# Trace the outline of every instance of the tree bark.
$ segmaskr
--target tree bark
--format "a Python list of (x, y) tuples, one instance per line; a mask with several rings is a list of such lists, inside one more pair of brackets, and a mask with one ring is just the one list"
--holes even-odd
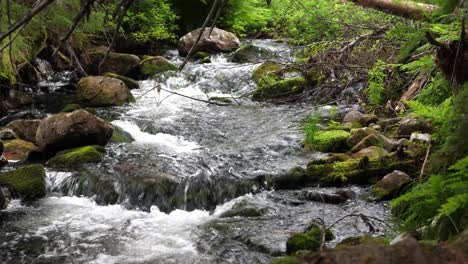
[(434, 5), (427, 4), (407, 1), (408, 0), (345, 0), (345, 1), (354, 3), (361, 6), (378, 10), (387, 13), (398, 16), (414, 19), (422, 19), (426, 15), (438, 8), (438, 6)]

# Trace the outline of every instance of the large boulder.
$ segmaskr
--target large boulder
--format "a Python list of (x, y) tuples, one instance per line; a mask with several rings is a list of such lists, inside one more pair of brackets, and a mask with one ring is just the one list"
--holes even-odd
[[(218, 28), (213, 28), (212, 34), (208, 36), (211, 28), (207, 27), (204, 31), (202, 36), (196, 47), (194, 48), (193, 52), (203, 51), (213, 53), (226, 52), (230, 52), (235, 50), (240, 47), (240, 40), (232, 33), (222, 30)], [(190, 50), (195, 43), (202, 29), (200, 28), (187, 34), (180, 38), (178, 45), (178, 51), (180, 56), (187, 56)]]
[(135, 80), (131, 78), (120, 75), (113, 73), (109, 72), (105, 72), (107, 73), (102, 74), (103, 76), (115, 78), (120, 80), (124, 82), (126, 86), (130, 89), (140, 89), (138, 81)]
[(108, 56), (102, 67), (99, 72), (98, 66), (104, 57), (106, 52), (102, 50), (98, 51), (89, 52), (87, 55), (89, 59), (89, 63), (85, 65), (89, 73), (93, 74), (97, 74), (105, 72), (109, 72), (125, 76), (132, 76), (138, 71), (140, 60), (138, 56), (131, 54), (119, 53), (115, 53), (111, 52)]
[(17, 136), (23, 140), (35, 143), (37, 129), (39, 125), (40, 121), (39, 119), (35, 119), (31, 120), (16, 120), (12, 122), (11, 122), (5, 127), (9, 128), (14, 131)]
[(231, 217), (237, 217), (235, 216), (244, 217), (259, 217), (265, 215), (269, 210), (270, 209), (261, 204), (252, 200), (244, 199), (245, 200), (240, 200), (234, 203), (232, 207), (228, 210), (221, 214), (220, 217), (224, 218)]
[(41, 150), (45, 152), (56, 152), (62, 150), (83, 146), (92, 145), (105, 145), (111, 138), (113, 130), (112, 126), (108, 123), (84, 110), (79, 110), (69, 113), (62, 113), (43, 119), (39, 125), (36, 137), (36, 141)]
[(32, 201), (43, 197), (46, 195), (45, 170), (42, 165), (35, 164), (37, 165), (32, 165), (18, 168), (18, 169), (0, 174), (0, 184), (6, 185), (13, 189), (14, 193), (17, 193), (23, 201)]
[(77, 90), (77, 95), (82, 105), (90, 106), (92, 107), (119, 106), (134, 101), (134, 98), (127, 87), (124, 82), (118, 79), (109, 77), (99, 76), (92, 76), (88, 77), (85, 77), (80, 80)]
[(411, 178), (407, 174), (403, 172), (398, 170), (394, 170), (394, 171), (390, 173), (385, 176), (372, 187), (372, 193), (379, 199), (387, 199), (392, 198), (401, 192), (406, 185), (411, 182)]
[(145, 78), (154, 76), (154, 75), (168, 71), (174, 71), (178, 69), (175, 65), (169, 62), (168, 60), (161, 56), (157, 56), (155, 57), (151, 57), (144, 59), (141, 63), (141, 77)]

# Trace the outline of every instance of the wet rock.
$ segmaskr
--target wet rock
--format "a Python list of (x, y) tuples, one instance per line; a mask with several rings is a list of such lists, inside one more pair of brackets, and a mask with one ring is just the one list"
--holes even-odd
[(3, 191), (3, 189), (4, 188), (0, 187), (0, 210), (6, 209), (8, 207), (9, 201), (6, 197)]
[(151, 57), (144, 59), (141, 63), (141, 73), (143, 78), (153, 77), (154, 75), (168, 71), (174, 71), (178, 69), (175, 65), (171, 63), (163, 57), (159, 56), (155, 56), (157, 57)]
[(386, 199), (393, 198), (397, 195), (402, 192), (402, 190), (407, 184), (411, 182), (411, 178), (405, 173), (398, 170), (396, 170), (391, 173), (385, 176), (378, 182), (372, 187), (372, 193), (379, 199)]
[(89, 63), (85, 65), (88, 73), (94, 74), (98, 74), (104, 72), (109, 72), (125, 76), (133, 76), (135, 72), (137, 72), (139, 68), (140, 60), (138, 56), (132, 54), (118, 53), (111, 52), (108, 56), (102, 67), (99, 72), (98, 67), (107, 52), (98, 52), (91, 52), (87, 54), (89, 58)]
[(236, 51), (233, 55), (233, 59), (231, 59), (235, 62), (242, 63), (257, 63), (261, 61), (261, 60), (265, 60), (273, 58), (273, 54), (267, 49), (255, 46), (251, 44), (242, 47)]
[(325, 203), (332, 204), (338, 204), (346, 202), (347, 198), (341, 196), (341, 195), (334, 193), (328, 193), (316, 191), (304, 190), (300, 192), (299, 192), (297, 196), (298, 199)]
[(402, 137), (409, 138), (413, 132), (428, 133), (432, 133), (434, 129), (430, 122), (430, 121), (427, 120), (423, 118), (418, 117), (414, 118), (407, 116), (400, 122), (397, 132), (398, 137)]
[(94, 107), (113, 106), (118, 106), (135, 101), (127, 86), (121, 80), (109, 77), (99, 76), (92, 76), (90, 77), (85, 77), (80, 80), (77, 90), (77, 95), (82, 105)]
[(380, 159), (390, 154), (384, 149), (380, 147), (376, 146), (371, 146), (357, 152), (357, 153), (352, 154), (351, 157), (357, 159), (361, 158), (365, 156), (369, 157), (371, 159)]
[(363, 126), (367, 126), (378, 121), (378, 117), (376, 115), (372, 114), (363, 114), (360, 122)]
[(65, 113), (73, 112), (73, 111), (77, 110), (82, 109), (81, 105), (77, 104), (69, 104), (65, 106), (60, 112)]
[(371, 133), (363, 133), (355, 134), (355, 136), (352, 141), (348, 141), (348, 145), (350, 145), (360, 138), (360, 136), (368, 134), (368, 135), (364, 137), (361, 141), (352, 147), (351, 152), (355, 153), (372, 146), (377, 146), (382, 148), (388, 151), (392, 151), (396, 149), (398, 147), (399, 143), (398, 141), (390, 139), (386, 137), (378, 132), (374, 130), (372, 130), (376, 132), (376, 133), (369, 131)]
[[(230, 52), (235, 50), (240, 47), (240, 42), (238, 38), (232, 33), (222, 30), (218, 28), (213, 28), (211, 35), (209, 35), (211, 28), (207, 27), (204, 31), (202, 36), (196, 47), (195, 46), (193, 52), (203, 51), (213, 53), (226, 52)], [(187, 56), (190, 50), (195, 43), (202, 29), (200, 28), (187, 34), (180, 38), (177, 48), (180, 56)]]
[(222, 213), (220, 217), (223, 218), (234, 217), (238, 216), (243, 217), (258, 217), (266, 214), (269, 210), (268, 208), (260, 204), (254, 202), (254, 201), (245, 200), (241, 200), (236, 202), (235, 203), (230, 209), (223, 213)]
[(16, 120), (8, 124), (6, 127), (11, 129), (15, 132), (18, 137), (26, 141), (30, 142), (35, 143), (36, 138), (36, 134), (38, 126), (39, 126), (40, 120), (38, 119), (27, 120), (23, 119), (24, 120)]
[(79, 165), (86, 163), (95, 163), (101, 161), (103, 157), (106, 152), (102, 146), (94, 145), (92, 146), (86, 146), (73, 149), (66, 150), (58, 152), (54, 157), (48, 160), (47, 165), (58, 167), (71, 167)]
[(337, 190), (335, 193), (343, 198), (343, 199), (348, 200), (352, 200), (356, 198), (356, 193), (350, 190)]
[(345, 151), (347, 148), (347, 140), (351, 135), (349, 132), (341, 130), (332, 130), (328, 131), (323, 131), (317, 132), (315, 136), (314, 135), (314, 140), (312, 148), (315, 150), (323, 152), (336, 152)]
[(47, 152), (54, 152), (77, 147), (91, 145), (105, 145), (111, 138), (113, 129), (110, 124), (84, 110), (78, 110), (71, 113), (62, 113), (51, 116), (42, 120), (39, 125), (36, 137), (36, 141), (42, 151)]
[(6, 159), (9, 160), (24, 160), (28, 158), (31, 153), (39, 151), (39, 148), (33, 143), (19, 139), (15, 139), (13, 140), (7, 140), (3, 142), (4, 146), (4, 150), (3, 154)]
[(110, 141), (116, 143), (130, 143), (134, 141), (134, 138), (127, 132), (118, 126), (113, 126), (113, 133)]
[(140, 89), (138, 81), (135, 80), (131, 78), (120, 75), (114, 73), (108, 72), (105, 73), (101, 75), (104, 76), (113, 78), (118, 79), (124, 82), (126, 86), (130, 89)]
[(9, 108), (20, 108), (24, 106), (28, 106), (33, 104), (35, 102), (34, 101), (31, 95), (25, 92), (11, 89), (10, 91), (8, 100), (6, 102)]
[(37, 164), (33, 165), (21, 167), (15, 170), (3, 173), (0, 174), (0, 183), (8, 186), (12, 188), (14, 192), (18, 194), (23, 201), (31, 201), (36, 200), (45, 196), (46, 194), (45, 174), (45, 170), (43, 166)]
[(252, 79), (258, 84), (261, 80), (266, 78), (269, 77), (276, 78), (280, 78), (280, 74), (279, 73), (283, 68), (284, 67), (279, 64), (274, 62), (265, 62), (255, 69), (252, 73)]
[(0, 132), (0, 140), (10, 140), (19, 138), (19, 137), (12, 129), (6, 128), (7, 129), (2, 129)]
[(208, 52), (198, 51), (200, 52), (196, 52), (192, 57), (192, 59), (197, 60), (202, 60), (210, 57), (212, 55)]

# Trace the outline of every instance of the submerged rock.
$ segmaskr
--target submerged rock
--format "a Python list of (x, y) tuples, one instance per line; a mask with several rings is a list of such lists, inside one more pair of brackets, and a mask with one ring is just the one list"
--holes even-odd
[(13, 188), (14, 192), (18, 194), (23, 201), (32, 201), (44, 197), (46, 194), (45, 174), (45, 170), (43, 166), (39, 164), (21, 167), (15, 170), (3, 173), (0, 174), (0, 183), (8, 186)]
[(71, 167), (86, 163), (93, 163), (101, 161), (103, 157), (106, 152), (102, 146), (94, 145), (92, 146), (86, 146), (73, 149), (66, 150), (58, 152), (54, 157), (48, 160), (47, 164), (52, 166), (59, 167)]
[(339, 195), (341, 194), (335, 193), (329, 193), (316, 191), (304, 190), (300, 192), (299, 192), (297, 196), (299, 199), (312, 201), (325, 203), (334, 204), (338, 204), (346, 202), (349, 198)]
[(113, 133), (110, 141), (116, 143), (130, 143), (134, 141), (134, 138), (127, 132), (118, 126), (113, 126)]
[(273, 54), (267, 49), (260, 47), (255, 46), (251, 44), (242, 47), (236, 51), (233, 55), (233, 59), (231, 59), (235, 62), (242, 63), (258, 63), (259, 61), (273, 58)]
[(258, 217), (263, 215), (267, 213), (269, 209), (257, 203), (254, 203), (250, 201), (246, 200), (240, 200), (242, 201), (237, 201), (230, 209), (223, 213), (220, 217), (223, 218), (239, 216), (244, 217)]
[(36, 141), (43, 152), (53, 152), (88, 145), (105, 145), (111, 138), (113, 129), (110, 124), (84, 110), (78, 110), (71, 113), (62, 113), (51, 116), (42, 120), (39, 125), (36, 137)]
[(104, 76), (118, 79), (124, 82), (126, 86), (130, 89), (140, 89), (138, 81), (135, 80), (131, 78), (120, 75), (113, 73), (109, 72), (105, 72), (107, 73), (101, 74)]
[(16, 139), (12, 140), (8, 140), (3, 142), (4, 146), (3, 154), (6, 159), (9, 160), (23, 160), (27, 159), (32, 152), (36, 152), (40, 150), (39, 149), (34, 143), (26, 141), (19, 139)]
[(77, 90), (77, 94), (78, 98), (82, 105), (94, 107), (116, 106), (120, 106), (126, 103), (134, 102), (134, 98), (130, 92), (127, 86), (121, 80), (109, 77), (99, 76), (92, 76), (88, 77), (85, 77), (80, 80)]
[(20, 138), (26, 141), (30, 142), (35, 143), (36, 139), (36, 134), (40, 121), (39, 119), (34, 119), (30, 120), (20, 119), (9, 123), (6, 127), (12, 129), (16, 134)]
[(411, 178), (405, 173), (399, 170), (395, 170), (385, 176), (372, 187), (372, 193), (379, 199), (386, 199), (393, 198), (397, 195), (403, 191), (404, 187), (411, 182)]
[[(200, 51), (209, 52), (211, 53), (228, 52), (234, 51), (240, 47), (240, 42), (238, 38), (232, 33), (220, 29), (215, 27), (212, 31), (210, 36), (211, 27), (206, 27), (204, 31), (202, 36), (196, 47), (194, 47), (193, 53)], [(201, 27), (187, 34), (180, 38), (177, 48), (180, 56), (187, 56), (190, 50), (195, 43), (201, 32)]]
[(153, 77), (154, 75), (168, 71), (174, 71), (178, 69), (175, 65), (171, 63), (163, 57), (161, 56), (157, 56), (155, 57), (151, 57), (144, 59), (141, 63), (141, 73), (143, 78)]

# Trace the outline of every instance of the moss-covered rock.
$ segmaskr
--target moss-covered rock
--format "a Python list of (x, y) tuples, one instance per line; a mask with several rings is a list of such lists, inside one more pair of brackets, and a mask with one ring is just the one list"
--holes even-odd
[(74, 111), (82, 108), (81, 105), (77, 104), (69, 104), (65, 106), (60, 112), (65, 113), (73, 112)]
[(124, 82), (129, 89), (140, 89), (138, 81), (135, 80), (131, 78), (120, 75), (114, 73), (108, 72), (107, 72), (102, 75), (105, 76), (115, 78), (120, 80)]
[(209, 58), (211, 55), (212, 54), (208, 52), (198, 51), (200, 52), (196, 52), (193, 56), (192, 54), (192, 59), (197, 60), (202, 60), (206, 58)]
[(351, 155), (352, 158), (358, 159), (363, 157), (366, 156), (371, 159), (380, 159), (390, 154), (384, 149), (380, 147), (376, 146), (370, 146), (370, 147), (363, 149), (358, 152)]
[(319, 249), (321, 244), (320, 239), (317, 240), (316, 238), (304, 233), (294, 233), (288, 240), (286, 244), (286, 250), (287, 254), (292, 254), (298, 251), (303, 250), (308, 250), (315, 251)]
[(212, 63), (211, 58), (209, 57), (205, 57), (207, 58), (204, 58), (199, 62), (203, 64)]
[(125, 131), (121, 128), (117, 126), (113, 126), (113, 133), (110, 141), (116, 143), (130, 143), (134, 141), (133, 137), (127, 132)]
[(263, 215), (267, 213), (269, 209), (265, 207), (248, 200), (240, 200), (242, 201), (237, 201), (230, 209), (223, 213), (220, 217), (223, 218), (239, 216), (244, 217), (258, 217)]
[(286, 257), (281, 257), (277, 258), (272, 261), (272, 264), (301, 264), (300, 259), (294, 256), (284, 256)]
[(34, 144), (30, 142), (19, 139), (15, 139), (11, 140), (7, 140), (3, 141), (4, 146), (4, 150), (3, 154), (7, 160), (23, 160), (27, 158), (28, 158), (29, 154), (33, 152), (39, 151), (39, 148)]
[(258, 83), (258, 88), (253, 92), (252, 97), (253, 100), (260, 101), (277, 98), (290, 96), (302, 92), (307, 83), (304, 77), (297, 77), (281, 80), (276, 80), (273, 78), (267, 78), (269, 77), (261, 79)]
[(145, 77), (151, 77), (157, 74), (162, 73), (168, 71), (174, 71), (178, 69), (177, 66), (174, 65), (164, 58), (160, 56), (155, 56), (157, 57), (149, 57), (145, 59), (141, 62), (141, 74)]
[(107, 51), (102, 50), (100, 51), (95, 51), (87, 53), (89, 60), (89, 64), (84, 65), (88, 73), (94, 74), (98, 74), (104, 72), (111, 72), (119, 75), (128, 76), (132, 76), (137, 70), (140, 64), (140, 60), (138, 56), (132, 54), (118, 53), (111, 52), (102, 66), (100, 70), (98, 67), (105, 55)]
[(66, 150), (59, 152), (52, 158), (47, 162), (48, 165), (58, 167), (70, 167), (86, 163), (98, 162), (101, 161), (105, 153), (105, 149), (102, 146), (95, 145), (91, 146), (86, 146), (73, 149)]
[(231, 104), (232, 103), (232, 99), (225, 97), (211, 97), (210, 96), (209, 101), (214, 101), (227, 104)]
[(234, 52), (232, 60), (235, 62), (242, 63), (257, 63), (261, 60), (264, 60), (269, 58), (273, 58), (273, 54), (267, 49), (249, 44), (242, 47), (235, 52)]
[(386, 175), (371, 188), (372, 193), (380, 200), (394, 198), (398, 195), (402, 193), (405, 187), (411, 182), (411, 178), (405, 173), (398, 170), (396, 170)]
[(342, 130), (331, 130), (327, 131), (321, 131), (317, 133), (314, 137), (314, 141), (312, 147), (314, 149), (318, 151), (325, 152), (338, 152), (343, 151), (347, 149), (347, 145), (346, 143), (348, 139), (351, 135), (349, 132)]
[(93, 107), (118, 106), (122, 105), (126, 103), (134, 102), (135, 100), (125, 83), (118, 79), (109, 77), (101, 76), (88, 76), (90, 77), (85, 77), (80, 80), (77, 90), (77, 95), (81, 105)]
[(272, 62), (265, 62), (255, 69), (252, 74), (252, 79), (258, 84), (261, 80), (266, 78), (271, 77), (275, 78), (275, 80), (280, 80), (279, 73), (283, 68), (280, 64)]
[(398, 158), (393, 155), (389, 155), (380, 159), (370, 159), (366, 156), (360, 159), (350, 159), (346, 161), (340, 162), (329, 163), (318, 165), (312, 163), (308, 164), (306, 171), (306, 175), (303, 180), (306, 181), (316, 181), (317, 177), (320, 178), (320, 182), (324, 185), (331, 186), (341, 186), (345, 184), (365, 184), (374, 183), (382, 177), (396, 169), (400, 169), (413, 172), (418, 170), (418, 166), (413, 158), (403, 159)]
[(18, 168), (18, 169), (0, 174), (0, 183), (5, 184), (11, 187), (20, 197), (24, 201), (32, 201), (44, 197), (46, 194), (45, 174), (45, 170), (42, 165), (31, 165)]

